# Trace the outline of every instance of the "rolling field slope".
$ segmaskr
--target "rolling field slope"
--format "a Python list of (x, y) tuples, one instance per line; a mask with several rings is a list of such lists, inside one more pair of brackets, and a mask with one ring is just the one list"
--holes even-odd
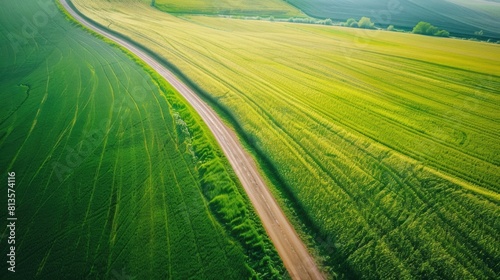
[(255, 1), (249, 0), (189, 0), (185, 1), (171, 0), (154, 0), (154, 6), (161, 10), (172, 13), (203, 14), (243, 15), (287, 17), (300, 16), (305, 16), (299, 10), (281, 0), (259, 0)]
[[(0, 112), (0, 170), (5, 183), (7, 172), (16, 172), (16, 272), (13, 278), (3, 265), (0, 275), (3, 279), (181, 279), (245, 279), (253, 276), (280, 277), (284, 268), (245, 198), (240, 192), (226, 160), (198, 116), (174, 90), (154, 73), (135, 62), (134, 58), (92, 36), (68, 21), (52, 1), (3, 1), (0, 17), (1, 58), (0, 65), (0, 101), (3, 108)], [(1, 230), (2, 255), (6, 257), (8, 230)], [(230, 215), (238, 215), (238, 220), (228, 220)]]
[(499, 20), (500, 16), (500, 1), (490, 0), (448, 0), (448, 1), (474, 10), (478, 10), (483, 12)]
[(420, 21), (424, 21), (429, 22), (438, 27), (450, 31), (452, 35), (461, 36), (473, 36), (476, 31), (483, 30), (486, 37), (500, 39), (500, 16), (499, 18), (500, 4), (496, 1), (470, 0), (465, 1), (461, 0), (428, 0), (424, 1), (404, 0), (391, 1), (379, 0), (289, 0), (289, 2), (311, 16), (326, 18), (331, 18), (337, 20), (345, 20), (349, 18), (354, 18), (358, 19), (364, 16), (370, 17), (376, 24), (384, 27), (391, 24), (401, 28), (410, 30)]
[(497, 45), (389, 32), (272, 22), (252, 21), (196, 16), (176, 17), (153, 9), (146, 2), (127, 0), (116, 2), (74, 0), (75, 5), (85, 14), (104, 25), (133, 39), (157, 53), (176, 66), (235, 127), (276, 185), (276, 191), (304, 231), (317, 241), (324, 264), (330, 267), (331, 274), (344, 278), (387, 279), (491, 279), (500, 273), (499, 219), (500, 215), (500, 146), (499, 91), (500, 49)]

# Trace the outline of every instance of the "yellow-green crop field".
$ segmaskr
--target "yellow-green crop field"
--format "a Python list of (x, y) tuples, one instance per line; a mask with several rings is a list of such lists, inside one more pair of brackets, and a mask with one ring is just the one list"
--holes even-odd
[(236, 15), (276, 16), (281, 17), (305, 16), (302, 12), (292, 6), (287, 4), (283, 1), (279, 0), (199, 0), (186, 0), (182, 1), (174, 0), (155, 0), (154, 3), (155, 7), (171, 13), (198, 14), (213, 14)]
[(259, 161), (291, 215), (319, 248), (321, 262), (330, 269), (331, 277), (375, 279), (491, 279), (500, 273), (500, 166), (500, 94), (500, 45), (396, 33), (333, 27), (185, 15), (178, 17), (159, 11), (140, 1), (90, 1), (74, 0), (75, 5), (85, 14), (105, 26), (124, 34), (165, 58), (220, 111), (235, 128)]

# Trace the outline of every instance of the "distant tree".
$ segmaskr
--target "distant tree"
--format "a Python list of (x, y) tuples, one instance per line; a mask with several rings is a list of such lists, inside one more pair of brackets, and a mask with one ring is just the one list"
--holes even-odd
[(387, 27), (387, 31), (394, 31), (394, 25), (390, 25)]
[(292, 18), (291, 21), (295, 23), (304, 23), (309, 24), (322, 23), (319, 21), (314, 20), (316, 19), (310, 18)]
[(326, 25), (332, 25), (333, 23), (331, 19), (329, 18), (325, 20), (324, 23)]
[(359, 21), (358, 24), (359, 28), (370, 29), (374, 29), (374, 23), (372, 23), (370, 18), (366, 17), (362, 17)]
[(437, 32), (437, 28), (431, 25), (430, 23), (421, 21), (414, 27), (412, 32), (416, 34), (430, 35), (434, 35), (435, 32)]
[(357, 21), (353, 18), (349, 18), (345, 23), (345, 26), (350, 27), (351, 27), (353, 23), (356, 23), (357, 25)]
[(436, 27), (431, 24), (430, 23), (421, 21), (414, 27), (412, 33), (432, 36), (449, 37), (449, 32), (445, 30), (440, 30)]
[(272, 22), (276, 21), (275, 20), (273, 16), (272, 16), (268, 19)]
[(435, 36), (442, 37), (449, 37), (450, 35), (450, 33), (448, 31), (444, 30), (439, 30), (438, 32), (434, 34)]
[(344, 26), (357, 28), (374, 29), (374, 24), (375, 23), (371, 22), (371, 19), (367, 17), (363, 17), (358, 21), (357, 21), (353, 18), (349, 18), (346, 22), (342, 24)]

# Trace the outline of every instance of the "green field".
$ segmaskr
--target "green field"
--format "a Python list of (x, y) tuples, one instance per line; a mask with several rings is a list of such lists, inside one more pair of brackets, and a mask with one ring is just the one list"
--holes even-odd
[(442, 0), (424, 1), (402, 0), (393, 1), (381, 0), (291, 0), (287, 1), (311, 16), (344, 21), (349, 18), (354, 18), (358, 19), (364, 16), (369, 17), (379, 26), (385, 27), (389, 25), (393, 25), (401, 29), (410, 30), (420, 21), (429, 22), (438, 27), (450, 31), (454, 36), (465, 37), (475, 37), (475, 31), (484, 30), (483, 39), (491, 38), (500, 39), (500, 22), (499, 17), (500, 5), (499, 1), (477, 0)]
[(171, 0), (157, 0), (152, 2), (154, 2), (154, 6), (161, 10), (172, 13), (197, 14), (210, 14), (233, 15), (264, 16), (286, 17), (305, 16), (299, 10), (281, 0), (189, 0), (185, 1)]
[[(500, 94), (500, 47), (496, 45), (399, 33), (273, 22), (249, 21), (185, 15), (181, 18), (160, 12), (139, 1), (124, 1), (109, 3), (100, 0), (86, 1), (76, 0), (76, 6), (98, 22), (128, 36), (162, 56), (179, 69), (232, 124), (252, 151), (275, 186), (275, 191), (295, 222), (319, 248), (321, 262), (341, 278), (388, 279), (491, 279), (500, 273), (499, 219), (500, 211), (500, 142)], [(135, 17), (124, 20), (124, 15), (132, 13)]]
[(488, 15), (492, 18), (497, 18), (497, 20), (500, 16), (500, 3), (499, 1), (477, 0), (450, 0), (450, 2), (457, 4), (476, 11), (479, 11)]
[[(0, 278), (5, 279), (240, 279), (286, 275), (283, 266), (254, 213), (215, 141), (199, 117), (169, 85), (129, 55), (89, 34), (69, 21), (57, 8), (54, 1), (8, 1), (3, 2), (0, 18), (1, 57), (0, 66), (0, 100), (4, 109), (0, 111), (0, 168), (3, 182), (7, 185), (7, 172), (16, 172), (16, 272), (13, 276), (6, 268), (8, 230), (4, 227), (1, 238), (3, 262)], [(3, 208), (2, 221), (7, 218)]]

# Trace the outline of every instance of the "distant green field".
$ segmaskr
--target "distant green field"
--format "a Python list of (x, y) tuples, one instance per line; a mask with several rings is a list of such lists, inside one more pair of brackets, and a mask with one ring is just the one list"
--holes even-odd
[(448, 0), (451, 2), (469, 8), (473, 10), (480, 11), (489, 15), (493, 18), (497, 18), (496, 19), (500, 18), (500, 1), (482, 0)]
[(261, 16), (292, 17), (295, 16), (304, 16), (304, 14), (294, 7), (281, 0), (200, 0), (155, 0), (155, 6), (161, 10), (172, 13), (209, 14), (238, 15)]
[[(0, 278), (5, 279), (246, 279), (252, 276), (278, 276), (284, 273), (284, 268), (245, 199), (240, 193), (234, 178), (208, 130), (179, 94), (157, 76), (148, 72), (127, 55), (71, 24), (56, 7), (53, 1), (20, 1), (4, 0), (0, 14), (0, 104), (0, 170), (3, 182), (7, 185), (7, 172), (16, 172), (16, 241), (17, 261), (15, 278), (6, 270), (7, 239), (8, 232), (4, 225), (1, 236), (3, 263)], [(229, 220), (230, 215), (238, 214), (238, 220)], [(1, 205), (6, 208), (6, 190)], [(229, 212), (225, 199), (231, 203)], [(5, 208), (1, 219), (5, 221)]]
[[(233, 124), (275, 184), (284, 206), (300, 220), (297, 224), (315, 240), (321, 251), (321, 259), (333, 275), (343, 278), (380, 279), (492, 279), (500, 273), (500, 243), (498, 218), (500, 214), (500, 118), (500, 47), (496, 45), (399, 33), (284, 23), (187, 16), (180, 18), (159, 12), (146, 5), (129, 3), (77, 0), (77, 5), (83, 12), (105, 25), (113, 22), (112, 28), (129, 36), (166, 58), (183, 72)], [(134, 19), (123, 16), (134, 12)]]
[(354, 18), (358, 19), (363, 16), (369, 17), (379, 26), (387, 26), (391, 24), (404, 29), (411, 30), (418, 22), (423, 21), (429, 22), (438, 27), (449, 31), (456, 36), (472, 37), (476, 31), (483, 30), (486, 37), (500, 39), (500, 22), (499, 17), (500, 5), (499, 1), (477, 0), (443, 0), (423, 1), (401, 0), (394, 1), (380, 0), (289, 0), (288, 2), (292, 4), (311, 16), (327, 18), (344, 21), (349, 18)]

